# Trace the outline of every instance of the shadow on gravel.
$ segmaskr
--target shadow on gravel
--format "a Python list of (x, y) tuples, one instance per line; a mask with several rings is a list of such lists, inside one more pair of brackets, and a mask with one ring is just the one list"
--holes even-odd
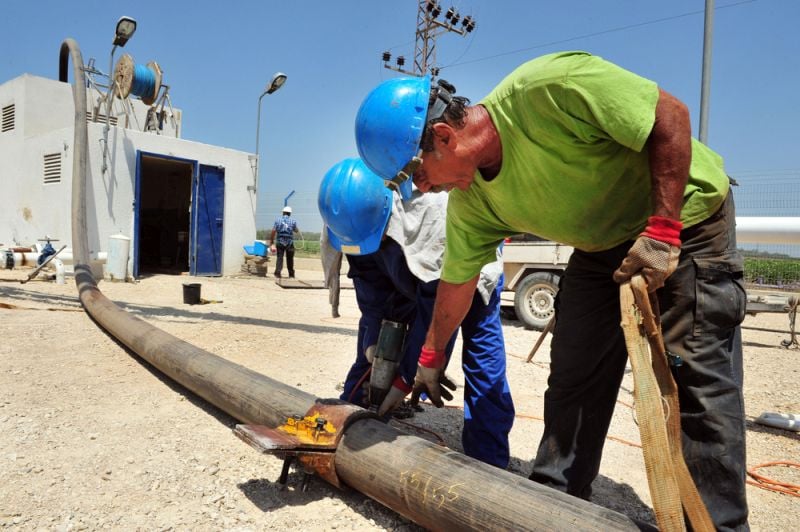
[(783, 437), (800, 443), (800, 433), (792, 431), (764, 425), (755, 422), (755, 417), (746, 419), (746, 430), (749, 432), (768, 434), (774, 436)]
[[(348, 507), (353, 511), (374, 522), (376, 526), (386, 530), (413, 532), (421, 532), (426, 530), (366, 496), (346, 488), (341, 490), (334, 488), (317, 477), (313, 477), (308, 480), (306, 492), (302, 490), (305, 473), (293, 469), (289, 475), (286, 486), (267, 479), (252, 479), (237, 485), (244, 495), (258, 508), (265, 513), (288, 506), (295, 507), (302, 507), (312, 502), (327, 499), (336, 499), (330, 511), (335, 512), (337, 503)], [(307, 515), (295, 526), (288, 525), (287, 529), (302, 528), (315, 516)], [(324, 521), (326, 516), (320, 514), (319, 519)], [(352, 523), (352, 529), (356, 529), (356, 523)]]
[[(167, 321), (171, 318), (179, 319), (183, 322), (194, 319), (199, 323), (207, 323), (211, 321), (238, 323), (283, 330), (300, 331), (305, 333), (320, 334), (329, 333), (357, 337), (357, 327), (344, 327), (288, 322), (232, 315), (216, 312), (198, 312), (191, 310), (191, 306), (180, 304), (174, 307), (133, 304), (111, 300), (121, 308), (140, 318)], [(70, 306), (80, 308), (80, 303), (77, 296), (50, 295), (24, 289), (3, 287), (0, 291), (0, 296), (19, 301), (24, 301), (45, 304), (54, 304)]]
[(591, 502), (598, 505), (623, 514), (631, 518), (644, 530), (658, 530), (655, 526), (656, 518), (652, 509), (642, 501), (630, 485), (617, 482), (600, 474), (592, 484), (592, 492)]

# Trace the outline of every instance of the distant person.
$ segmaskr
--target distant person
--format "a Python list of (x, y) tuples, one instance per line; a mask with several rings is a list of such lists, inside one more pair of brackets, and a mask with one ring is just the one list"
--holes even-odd
[(294, 261), (295, 248), (294, 245), (294, 234), (299, 232), (297, 222), (291, 217), (292, 209), (290, 206), (284, 206), (281, 216), (275, 220), (271, 233), (270, 240), (271, 252), (277, 253), (277, 257), (274, 275), (277, 279), (282, 277), (283, 262), (284, 253), (286, 256), (287, 267), (289, 278), (295, 278)]

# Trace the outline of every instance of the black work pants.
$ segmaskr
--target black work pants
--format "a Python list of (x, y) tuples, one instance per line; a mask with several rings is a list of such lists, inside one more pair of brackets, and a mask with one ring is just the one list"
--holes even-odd
[[(743, 260), (736, 248), (734, 207), (731, 192), (718, 212), (702, 223), (681, 231), (682, 249), (678, 266), (658, 294), (666, 350), (682, 358), (683, 365), (671, 368), (679, 390), (683, 449), (686, 462), (717, 530), (748, 530), (745, 490), (745, 433), (742, 379), (741, 321), (744, 317), (746, 298), (742, 283)], [(577, 251), (571, 256), (556, 299), (556, 321), (551, 350), (551, 372), (545, 397), (545, 427), (530, 479), (586, 499), (591, 496), (591, 484), (599, 472), (602, 451), (627, 361), (627, 353), (620, 321), (619, 285), (612, 280), (612, 273), (620, 264), (633, 242), (629, 242), (610, 250), (592, 253)]]
[(281, 277), (283, 266), (284, 253), (286, 257), (287, 268), (290, 279), (295, 276), (294, 263), (295, 248), (293, 243), (286, 245), (279, 244), (276, 246), (277, 252), (277, 256), (275, 270), (275, 277)]

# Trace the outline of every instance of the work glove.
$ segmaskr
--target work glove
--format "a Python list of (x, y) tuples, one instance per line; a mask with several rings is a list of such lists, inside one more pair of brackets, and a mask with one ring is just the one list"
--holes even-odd
[(676, 269), (679, 261), (681, 241), (680, 236), (682, 225), (680, 221), (660, 216), (651, 216), (645, 229), (638, 237), (620, 266), (613, 274), (614, 281), (621, 284), (631, 279), (634, 274), (641, 273), (647, 284), (648, 291), (652, 292), (662, 287), (665, 281)]
[(275, 245), (271, 245), (270, 248), (270, 250), (272, 254), (276, 254), (277, 252), (277, 247)]
[(399, 375), (394, 378), (392, 386), (378, 409), (378, 415), (382, 417), (386, 414), (392, 411), (403, 403), (404, 398), (412, 391), (412, 386), (408, 385)]
[(414, 383), (411, 402), (417, 404), (422, 393), (426, 393), (436, 407), (440, 409), (443, 405), (442, 397), (448, 400), (452, 400), (452, 394), (445, 388), (455, 389), (455, 385), (445, 377), (442, 381), (443, 373), (443, 368), (445, 361), (445, 352), (429, 349), (423, 346), (418, 362), (418, 367)]
[[(453, 399), (453, 396), (449, 390), (455, 391), (457, 386), (442, 370), (439, 375), (438, 384), (436, 388), (442, 399), (449, 401)], [(413, 406), (417, 406), (419, 403), (420, 397), (424, 392), (430, 397), (430, 393), (427, 387), (417, 387), (415, 382), (415, 387), (413, 388), (411, 397), (409, 403)], [(435, 402), (433, 403), (438, 407), (444, 406), (442, 401), (441, 401), (437, 406)]]

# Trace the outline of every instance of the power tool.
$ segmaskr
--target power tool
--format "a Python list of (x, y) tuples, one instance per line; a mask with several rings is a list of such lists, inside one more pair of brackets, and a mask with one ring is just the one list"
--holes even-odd
[(402, 357), (406, 330), (406, 324), (390, 320), (382, 320), (377, 343), (373, 360), (369, 384), (369, 401), (371, 410), (377, 410), (385, 398), (392, 385), (398, 367)]

